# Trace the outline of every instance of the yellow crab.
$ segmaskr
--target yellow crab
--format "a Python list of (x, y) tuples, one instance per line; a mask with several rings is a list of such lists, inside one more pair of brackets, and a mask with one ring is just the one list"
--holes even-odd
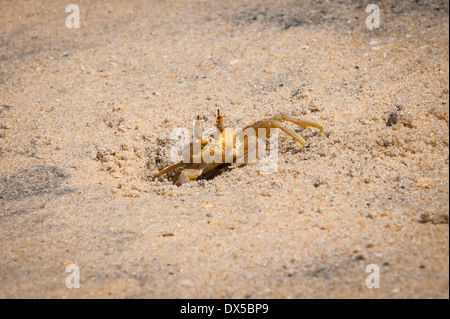
[[(202, 129), (198, 121), (194, 126), (194, 139), (198, 138), (198, 143), (190, 143), (189, 147), (185, 150), (189, 152), (185, 159), (160, 171), (155, 177), (155, 179), (178, 168), (183, 168), (179, 174), (175, 176), (174, 183), (179, 186), (189, 181), (195, 180), (199, 177), (227, 163), (233, 162), (235, 167), (248, 163), (249, 153), (257, 150), (258, 146), (249, 139), (249, 134), (238, 134), (230, 128), (225, 127), (223, 118), (218, 110), (217, 122), (216, 125), (218, 134), (211, 136), (206, 141), (202, 137)], [(249, 131), (254, 132), (255, 137), (264, 142), (271, 134), (271, 129), (280, 129), (292, 137), (302, 145), (302, 151), (306, 143), (303, 138), (289, 128), (283, 125), (284, 121), (292, 122), (304, 128), (313, 127), (323, 131), (323, 126), (315, 122), (307, 120), (301, 120), (289, 115), (280, 115), (267, 119), (261, 120), (244, 128), (240, 133)], [(210, 160), (216, 155), (216, 160)]]

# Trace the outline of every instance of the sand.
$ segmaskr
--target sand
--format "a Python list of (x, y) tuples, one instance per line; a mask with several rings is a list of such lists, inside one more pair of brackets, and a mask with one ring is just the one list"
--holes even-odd
[[(65, 1), (0, 1), (0, 298), (449, 298), (449, 1), (380, 2), (381, 29), (367, 29), (364, 1), (228, 1), (136, 1), (76, 1), (80, 9), (80, 28), (66, 28)], [(219, 171), (213, 176), (177, 187), (167, 177), (156, 181), (152, 177), (170, 163), (170, 151), (177, 141), (170, 138), (176, 128), (192, 129), (192, 122), (199, 114), (207, 127), (213, 127), (218, 107), (229, 126), (242, 127), (266, 117), (284, 113), (324, 124), (323, 134), (312, 128), (296, 130), (308, 143), (304, 151), (293, 139), (280, 132), (278, 170), (275, 174), (261, 174), (261, 162)], [(66, 288), (67, 267), (74, 263), (80, 271), (80, 288)], [(379, 269), (380, 287), (368, 289), (366, 267), (373, 264)]]

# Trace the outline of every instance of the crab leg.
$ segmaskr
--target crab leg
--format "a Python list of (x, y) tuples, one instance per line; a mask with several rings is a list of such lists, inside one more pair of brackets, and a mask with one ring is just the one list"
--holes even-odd
[(183, 162), (179, 162), (179, 163), (169, 166), (159, 172), (154, 178), (157, 178), (163, 175), (180, 167), (185, 164)]
[(295, 132), (289, 128), (285, 127), (282, 123), (275, 119), (272, 119), (268, 120), (262, 121), (251, 126), (249, 126), (253, 128), (258, 132), (257, 128), (264, 128), (268, 129), (266, 132), (266, 139), (270, 134), (270, 129), (273, 128), (278, 128), (280, 129), (292, 137), (296, 140), (302, 145), (302, 149), (304, 149), (306, 142), (302, 137)]
[(319, 129), (322, 133), (323, 129), (323, 125), (320, 124), (312, 121), (306, 120), (301, 120), (296, 118), (292, 116), (286, 115), (280, 115), (282, 116), (275, 117), (274, 120), (281, 121), (281, 122), (285, 120), (296, 124), (300, 126), (305, 129), (308, 127), (313, 127)]
[(191, 168), (183, 169), (180, 173), (178, 177), (177, 176), (175, 185), (179, 186), (183, 184), (192, 180), (196, 180), (199, 176), (210, 171), (215, 168), (223, 164), (219, 163), (212, 163), (210, 164), (203, 164), (199, 166), (196, 167), (198, 168)]
[(176, 180), (175, 184), (178, 186), (180, 186), (185, 183), (196, 179), (202, 174), (203, 170), (201, 168), (199, 169), (183, 169), (180, 173)]
[(323, 129), (323, 125), (320, 124), (312, 121), (299, 119), (292, 116), (286, 115), (282, 115), (267, 119), (261, 120), (251, 125), (247, 126), (244, 130), (247, 128), (251, 127), (256, 128), (254, 127), (262, 123), (274, 120), (275, 121), (281, 122), (288, 121), (298, 125), (305, 129), (308, 127), (313, 127), (319, 129), (322, 133)]
[(255, 154), (255, 158), (258, 158), (258, 150), (257, 148), (247, 152), (244, 156), (237, 158), (236, 159), (234, 164), (229, 167), (232, 168), (236, 168), (241, 167), (248, 164), (249, 160), (249, 157)]

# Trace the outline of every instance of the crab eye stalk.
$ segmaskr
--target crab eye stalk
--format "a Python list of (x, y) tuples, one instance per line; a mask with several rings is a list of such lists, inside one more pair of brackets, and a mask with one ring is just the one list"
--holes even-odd
[(223, 132), (224, 128), (225, 128), (224, 125), (224, 120), (222, 116), (220, 115), (220, 111), (218, 108), (217, 113), (217, 128), (221, 131), (219, 132)]
[(201, 140), (202, 138), (202, 126), (200, 122), (200, 116), (197, 116), (197, 120), (195, 121), (194, 122), (194, 138), (198, 140)]

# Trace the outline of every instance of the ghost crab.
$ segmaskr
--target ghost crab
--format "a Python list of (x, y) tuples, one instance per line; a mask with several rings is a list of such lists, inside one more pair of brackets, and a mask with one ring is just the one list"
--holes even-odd
[[(197, 144), (191, 142), (189, 147), (185, 150), (189, 152), (186, 159), (165, 168), (155, 175), (155, 179), (178, 168), (183, 168), (179, 174), (175, 176), (174, 183), (179, 186), (187, 182), (195, 180), (199, 177), (227, 163), (226, 156), (235, 164), (233, 167), (237, 167), (248, 163), (249, 154), (255, 151), (258, 147), (250, 143), (247, 135), (239, 142), (231, 128), (225, 127), (223, 118), (218, 110), (216, 126), (219, 134), (215, 136), (211, 136), (205, 140), (202, 136), (202, 128), (197, 121), (194, 125), (194, 139), (197, 138)], [(257, 139), (264, 141), (271, 135), (271, 129), (280, 129), (292, 137), (302, 145), (302, 150), (305, 148), (306, 142), (301, 136), (291, 129), (285, 126), (283, 122), (291, 122), (305, 129), (308, 127), (313, 127), (318, 129), (322, 132), (324, 127), (320, 124), (312, 121), (298, 119), (289, 115), (284, 114), (258, 121), (244, 128), (241, 132), (245, 132), (249, 129), (253, 129)], [(208, 161), (204, 159), (219, 154), (219, 161)], [(238, 154), (238, 148), (244, 151)], [(231, 141), (229, 135), (231, 129)]]

